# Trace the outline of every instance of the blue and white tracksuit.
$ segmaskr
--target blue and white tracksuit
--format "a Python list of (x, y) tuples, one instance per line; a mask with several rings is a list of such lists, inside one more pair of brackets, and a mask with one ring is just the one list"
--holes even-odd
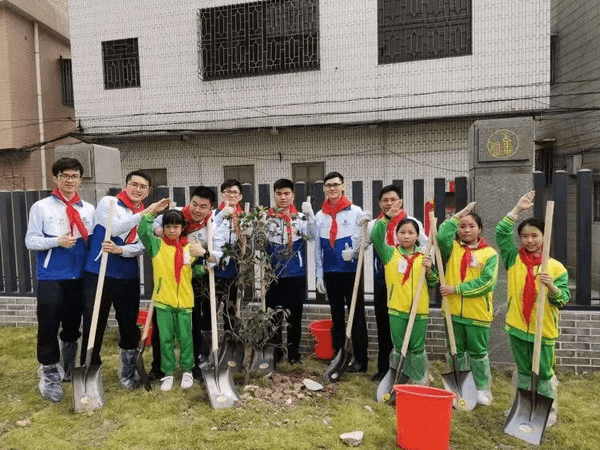
[[(345, 338), (345, 315), (344, 304), (350, 305), (357, 266), (357, 259), (347, 262), (342, 259), (342, 252), (346, 245), (355, 249), (360, 247), (361, 229), (356, 222), (363, 214), (362, 209), (354, 204), (336, 214), (338, 230), (333, 249), (329, 241), (329, 233), (333, 217), (320, 211), (315, 216), (318, 237), (315, 241), (315, 253), (317, 278), (323, 278), (331, 310), (331, 315), (333, 323), (332, 333), (334, 350), (338, 351), (344, 346)], [(355, 360), (361, 366), (366, 368), (368, 361), (367, 351), (368, 343), (368, 338), (364, 310), (364, 294), (361, 281), (358, 292), (352, 330), (352, 340)]]
[(140, 331), (137, 323), (140, 301), (140, 282), (138, 257), (146, 251), (138, 236), (131, 244), (125, 244), (127, 237), (133, 228), (139, 224), (141, 217), (140, 213), (135, 214), (115, 197), (106, 196), (101, 199), (96, 208), (94, 233), (90, 242), (90, 250), (85, 268), (84, 283), (86, 299), (84, 313), (84, 332), (81, 351), (81, 363), (84, 364), (97, 284), (108, 212), (109, 202), (116, 202), (111, 231), (111, 240), (123, 250), (123, 255), (108, 254), (107, 265), (91, 364), (101, 365), (100, 349), (111, 305), (115, 308), (116, 318), (119, 328), (119, 348), (127, 350), (137, 348), (140, 340)]
[[(73, 227), (73, 236), (78, 238), (75, 245), (69, 249), (58, 246), (58, 238), (70, 232), (69, 221), (67, 216), (65, 203), (53, 195), (34, 203), (29, 213), (29, 219), (25, 242), (28, 249), (36, 252), (36, 270), (38, 282), (37, 291), (37, 318), (38, 322), (37, 353), (38, 361), (44, 365), (57, 364), (60, 359), (60, 350), (57, 336), (61, 325), (60, 339), (64, 342), (74, 342), (81, 336), (79, 331), (84, 300), (83, 295), (83, 270), (88, 252), (88, 245), (81, 236), (77, 228)], [(94, 227), (94, 207), (87, 202), (81, 201), (74, 205), (90, 235)]]

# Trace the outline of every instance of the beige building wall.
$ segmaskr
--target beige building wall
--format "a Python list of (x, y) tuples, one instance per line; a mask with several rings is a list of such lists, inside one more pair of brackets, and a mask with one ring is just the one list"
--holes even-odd
[[(70, 47), (68, 32), (67, 1), (40, 1), (36, 2), (16, 1), (0, 3), (0, 114), (0, 189), (42, 189), (40, 147), (35, 145), (41, 143), (37, 97), (36, 78), (34, 20), (45, 20), (49, 23), (38, 22), (38, 27), (44, 132), (45, 141), (54, 139), (74, 129), (73, 109), (62, 104), (59, 58), (70, 58)], [(68, 142), (64, 140), (47, 144), (45, 153), (48, 181), (47, 187), (52, 189), (51, 168), (53, 160), (52, 149), (58, 144)]]

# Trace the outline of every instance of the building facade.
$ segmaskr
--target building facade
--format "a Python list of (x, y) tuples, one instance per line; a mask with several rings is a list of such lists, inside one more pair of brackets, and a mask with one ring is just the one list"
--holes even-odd
[[(0, 189), (39, 189), (52, 187), (51, 168), (53, 161), (52, 149), (59, 143), (69, 142), (69, 140), (54, 140), (74, 130), (72, 85), (70, 75), (70, 41), (67, 0), (43, 0), (34, 2), (25, 0), (0, 1)], [(39, 143), (51, 141), (42, 148)]]

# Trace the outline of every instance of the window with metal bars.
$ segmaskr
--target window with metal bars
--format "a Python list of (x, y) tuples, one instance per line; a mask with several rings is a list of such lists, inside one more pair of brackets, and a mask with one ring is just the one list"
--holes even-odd
[(74, 108), (73, 86), (72, 71), (72, 64), (71, 59), (64, 59), (60, 58), (59, 61), (60, 68), (61, 88), (61, 98), (62, 104), (69, 107)]
[(140, 87), (140, 70), (138, 44), (138, 38), (122, 39), (102, 42), (102, 51), (104, 78), (104, 89), (114, 89)]
[(378, 0), (378, 64), (385, 64), (468, 55), (472, 54), (472, 0)]
[(271, 74), (290, 72), (319, 70), (319, 37), (318, 0), (266, 0), (264, 1), (198, 9), (198, 27), (199, 75), (204, 80), (213, 80)]

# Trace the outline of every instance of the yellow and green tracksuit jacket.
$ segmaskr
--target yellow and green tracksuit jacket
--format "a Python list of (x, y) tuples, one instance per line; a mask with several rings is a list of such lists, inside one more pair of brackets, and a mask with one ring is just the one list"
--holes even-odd
[(447, 297), (449, 308), (454, 321), (465, 324), (489, 327), (493, 319), (493, 291), (496, 285), (498, 270), (498, 256), (496, 251), (489, 246), (481, 249), (472, 250), (473, 267), (468, 265), (465, 280), (461, 282), (460, 269), (465, 249), (456, 241), (455, 236), (458, 229), (459, 219), (451, 218), (443, 223), (438, 230), (437, 239), (443, 259), (446, 263), (446, 285), (455, 286), (456, 293)]
[(157, 308), (193, 309), (194, 303), (194, 296), (191, 282), (192, 278), (191, 263), (196, 259), (189, 254), (189, 245), (184, 246), (184, 264), (181, 270), (180, 283), (176, 282), (174, 270), (174, 260), (176, 248), (165, 243), (162, 239), (155, 236), (152, 231), (154, 216), (150, 214), (146, 214), (141, 218), (138, 230), (139, 236), (147, 252), (152, 259), (154, 284), (153, 299)]
[[(405, 251), (401, 246), (395, 247), (390, 246), (385, 243), (385, 238), (387, 227), (389, 220), (384, 216), (374, 224), (370, 237), (372, 243), (384, 266), (386, 284), (387, 288), (389, 314), (393, 314), (408, 317), (414, 296), (416, 292), (421, 271), (424, 270), (422, 263), (423, 261), (423, 255), (421, 254), (416, 258), (411, 269), (410, 276), (406, 283), (402, 285), (403, 273), (399, 273), (398, 268), (399, 262), (405, 257)], [(419, 300), (419, 305), (417, 309), (417, 315), (426, 316), (429, 314), (429, 295), (427, 286), (423, 285)], [(427, 285), (431, 287), (435, 286), (438, 282), (439, 278), (435, 271), (429, 276), (427, 276)], [(418, 251), (418, 247), (414, 250)]]
[[(508, 300), (505, 329), (510, 334), (527, 341), (533, 342), (534, 338), (537, 319), (537, 304), (533, 307), (529, 324), (525, 321), (522, 311), (523, 302), (522, 298), (527, 272), (527, 267), (521, 260), (513, 239), (514, 220), (507, 216), (496, 225), (496, 239), (504, 266), (507, 271), (507, 292)], [(542, 343), (546, 345), (552, 345), (559, 335), (559, 309), (566, 305), (570, 301), (571, 296), (568, 284), (568, 273), (565, 267), (553, 258), (549, 258), (548, 262), (547, 271), (553, 278), (555, 286), (560, 290), (555, 296), (548, 291), (544, 312), (543, 335)], [(536, 276), (536, 291), (539, 291), (539, 283)], [(533, 269), (536, 274), (540, 271), (540, 266)]]

